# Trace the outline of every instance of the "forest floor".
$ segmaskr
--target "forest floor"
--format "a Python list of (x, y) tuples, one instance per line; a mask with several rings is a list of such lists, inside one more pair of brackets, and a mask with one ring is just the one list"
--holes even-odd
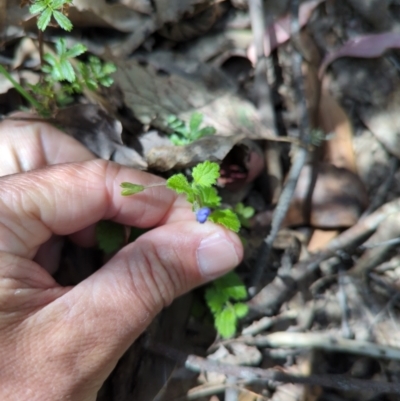
[[(87, 146), (96, 156), (167, 177), (178, 171), (184, 172), (206, 159), (220, 163), (222, 175), (217, 184), (224, 203), (233, 207), (240, 204), (255, 210), (240, 232), (245, 245), (245, 258), (236, 271), (247, 286), (249, 314), (240, 320), (236, 336), (224, 340), (217, 334), (211, 317), (205, 309), (203, 288), (179, 299), (160, 314), (143, 337), (129, 349), (99, 393), (98, 401), (196, 400), (205, 401), (279, 401), (400, 400), (400, 183), (400, 1), (314, 0), (301, 1), (259, 0), (74, 0), (68, 12), (75, 28), (67, 35), (54, 25), (40, 39), (50, 48), (61, 34), (69, 44), (83, 43), (91, 53), (117, 66), (112, 87), (74, 97), (72, 105), (55, 110), (49, 121)], [(0, 62), (20, 84), (34, 84), (40, 81), (40, 58), (35, 21), (16, 0), (0, 0)], [(101, 266), (106, 256), (97, 249), (84, 250), (66, 242), (57, 281), (66, 285), (76, 284)], [(195, 112), (203, 114), (203, 125), (214, 127), (217, 133), (182, 147), (171, 144), (171, 115), (188, 123)], [(0, 117), (4, 118), (27, 105), (10, 82), (0, 74)]]

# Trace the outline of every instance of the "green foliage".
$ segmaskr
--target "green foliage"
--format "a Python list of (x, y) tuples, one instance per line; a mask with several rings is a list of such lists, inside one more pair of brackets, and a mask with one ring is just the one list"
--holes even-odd
[[(192, 173), (193, 181), (189, 182), (187, 178), (182, 174), (176, 174), (170, 177), (166, 183), (167, 188), (171, 189), (180, 194), (185, 194), (188, 202), (192, 203), (194, 212), (206, 207), (214, 210), (208, 218), (213, 222), (222, 225), (233, 231), (238, 232), (240, 228), (240, 221), (237, 215), (231, 209), (220, 209), (221, 203), (221, 199), (218, 195), (217, 191), (214, 187), (220, 174), (218, 164), (208, 161), (206, 161), (194, 167)], [(148, 187), (136, 184), (125, 182), (121, 184), (122, 189), (121, 194), (124, 196), (132, 195), (142, 191)], [(202, 222), (198, 217), (198, 221), (202, 223), (207, 219), (205, 218)]]
[(117, 251), (124, 245), (125, 239), (125, 229), (123, 225), (108, 220), (104, 220), (99, 222), (96, 226), (96, 237), (98, 244), (99, 248), (107, 254), (113, 253)]
[[(29, 85), (30, 91), (24, 88), (14, 81), (4, 68), (0, 68), (0, 73), (10, 80), (19, 93), (36, 109), (39, 114), (45, 117), (49, 117), (57, 107), (70, 103), (73, 99), (70, 95), (83, 93), (85, 89), (96, 90), (101, 86), (108, 87), (114, 82), (110, 75), (117, 70), (114, 64), (101, 62), (99, 58), (92, 56), (85, 62), (76, 59), (87, 51), (86, 47), (79, 43), (67, 49), (65, 38), (60, 38), (55, 42), (56, 54), (50, 53), (44, 54), (42, 67), (43, 77), (37, 85)], [(39, 30), (44, 31), (54, 19), (61, 28), (67, 31), (71, 31), (73, 26), (67, 15), (68, 8), (73, 0), (31, 0), (30, 13), (36, 16)], [(39, 43), (42, 53), (43, 43), (41, 37), (39, 37)]]
[(70, 61), (72, 59), (86, 52), (86, 47), (81, 44), (74, 45), (71, 49), (67, 49), (65, 39), (59, 38), (55, 44), (57, 54), (55, 55), (48, 53), (44, 54), (44, 60), (48, 63), (41, 68), (43, 72), (48, 75), (47, 80), (56, 82), (65, 81), (72, 83), (76, 80), (76, 76), (75, 71)]
[(47, 28), (52, 18), (52, 16), (61, 28), (67, 31), (71, 31), (73, 27), (72, 23), (69, 19), (64, 12), (72, 2), (72, 0), (34, 0), (32, 4), (29, 9), (30, 13), (34, 15), (39, 14), (37, 21), (37, 25), (40, 30), (43, 31)]
[(242, 203), (238, 203), (234, 208), (234, 211), (237, 215), (240, 221), (241, 225), (247, 228), (249, 225), (249, 219), (254, 216), (255, 212), (254, 208), (250, 206), (246, 206)]
[(145, 190), (145, 186), (137, 184), (133, 184), (128, 182), (124, 182), (119, 185), (124, 189), (122, 189), (121, 194), (123, 196), (127, 196), (135, 194), (141, 192)]
[(200, 112), (196, 112), (192, 114), (188, 125), (177, 117), (172, 115), (167, 118), (167, 123), (170, 128), (173, 132), (169, 137), (171, 141), (174, 145), (180, 146), (189, 144), (205, 136), (211, 135), (215, 134), (216, 131), (214, 127), (208, 126), (201, 128), (200, 127), (203, 121), (203, 116)]
[(202, 187), (210, 187), (213, 185), (215, 185), (220, 175), (219, 170), (219, 164), (208, 161), (204, 161), (206, 162), (199, 164), (193, 168), (192, 172), (192, 176), (195, 184)]
[(247, 298), (247, 293), (246, 288), (238, 275), (233, 272), (231, 272), (226, 275), (216, 280), (209, 285), (205, 292), (205, 298), (207, 305), (214, 317), (214, 323), (218, 333), (224, 338), (229, 338), (235, 335), (238, 319), (245, 317), (248, 312), (248, 306), (242, 302), (234, 302), (243, 300)]
[(238, 216), (230, 209), (223, 209), (221, 210), (216, 210), (211, 214), (209, 218), (212, 222), (217, 223), (235, 232), (239, 232), (241, 225)]

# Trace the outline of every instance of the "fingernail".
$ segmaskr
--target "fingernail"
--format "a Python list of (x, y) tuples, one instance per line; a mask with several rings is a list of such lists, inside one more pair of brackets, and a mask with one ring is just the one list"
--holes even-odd
[(219, 234), (214, 234), (202, 240), (197, 250), (197, 259), (199, 268), (202, 275), (208, 279), (212, 279), (225, 273), (237, 266), (239, 259), (235, 249), (234, 245), (223, 236)]

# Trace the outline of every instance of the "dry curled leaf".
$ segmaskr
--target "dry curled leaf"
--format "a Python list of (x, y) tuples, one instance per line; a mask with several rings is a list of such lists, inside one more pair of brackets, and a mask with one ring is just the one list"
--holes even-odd
[(171, 169), (180, 169), (193, 166), (206, 160), (221, 162), (230, 151), (238, 142), (244, 138), (242, 134), (237, 136), (225, 137), (216, 136), (204, 137), (197, 141), (185, 146), (169, 146), (155, 147), (150, 150), (146, 158), (149, 168), (161, 171), (167, 171)]
[(256, 139), (271, 137), (270, 131), (261, 127), (257, 111), (252, 103), (236, 95), (234, 90), (230, 89), (229, 81), (222, 72), (215, 69), (206, 69), (204, 74), (179, 72), (175, 66), (175, 72), (169, 72), (165, 69), (160, 70), (149, 64), (144, 65), (133, 60), (124, 62), (117, 62), (118, 69), (114, 77), (124, 95), (125, 103), (132, 111), (135, 117), (144, 124), (150, 124), (164, 131), (168, 130), (166, 122), (168, 116), (172, 114), (186, 121), (190, 119), (191, 114), (196, 110), (204, 115), (204, 124), (213, 126), (221, 136), (240, 135)]
[(331, 63), (339, 58), (344, 57), (369, 58), (376, 58), (381, 56), (388, 50), (394, 48), (400, 48), (400, 33), (394, 32), (385, 32), (385, 33), (365, 35), (356, 37), (351, 39), (338, 49), (328, 54), (324, 59), (320, 67), (319, 74), (320, 78), (324, 74), (327, 68)]
[(121, 123), (108, 115), (98, 107), (90, 104), (82, 105), (78, 104), (58, 111), (55, 117), (56, 123), (60, 125), (64, 131), (82, 143), (95, 154), (103, 159), (116, 161), (121, 164), (141, 169), (148, 167), (141, 156), (134, 150), (124, 146), (121, 139), (122, 127)]

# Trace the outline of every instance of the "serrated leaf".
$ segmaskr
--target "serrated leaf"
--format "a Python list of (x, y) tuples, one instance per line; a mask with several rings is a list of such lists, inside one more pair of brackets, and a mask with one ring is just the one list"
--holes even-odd
[(46, 10), (46, 4), (41, 3), (43, 2), (39, 2), (34, 4), (29, 7), (29, 12), (32, 14), (36, 14), (41, 13), (45, 8)]
[(205, 291), (205, 298), (207, 305), (212, 313), (216, 314), (220, 313), (229, 299), (228, 295), (220, 291), (214, 287), (210, 286)]
[(62, 7), (65, 1), (63, 0), (52, 0), (52, 8), (54, 9), (58, 9)]
[(238, 319), (245, 317), (248, 313), (249, 309), (247, 305), (243, 303), (235, 303), (233, 306), (236, 316)]
[(235, 313), (232, 307), (227, 307), (222, 312), (215, 316), (215, 326), (219, 334), (224, 338), (229, 338), (234, 336), (236, 332), (236, 328), (237, 320)]
[(238, 217), (232, 210), (228, 209), (224, 209), (222, 210), (217, 210), (212, 213), (209, 218), (209, 220), (217, 224), (223, 225), (225, 227), (235, 232), (239, 231), (241, 226), (240, 221)]
[(231, 272), (213, 281), (213, 284), (218, 290), (226, 295), (228, 299), (232, 299), (238, 301), (243, 300), (247, 298), (247, 291), (245, 286), (243, 282), (235, 272)]
[(75, 44), (72, 48), (68, 49), (65, 53), (65, 56), (70, 58), (74, 58), (79, 56), (87, 51), (87, 49), (84, 45), (80, 44)]
[(73, 68), (71, 63), (67, 60), (62, 60), (60, 64), (61, 72), (63, 81), (64, 80), (66, 80), (71, 83), (75, 81), (75, 72)]
[(216, 163), (208, 161), (204, 161), (206, 162), (201, 163), (194, 167), (192, 173), (193, 179), (196, 184), (200, 186), (206, 187), (210, 187), (215, 184), (220, 175), (219, 170), (219, 165)]
[(65, 16), (62, 12), (55, 10), (54, 12), (53, 10), (53, 15), (60, 27), (66, 31), (70, 32), (72, 30), (73, 26), (72, 22), (70, 21), (68, 17)]
[(110, 221), (100, 221), (96, 226), (96, 237), (98, 244), (99, 248), (108, 254), (118, 251), (124, 244), (125, 238), (125, 230), (123, 225)]
[(114, 82), (113, 78), (109, 77), (104, 77), (100, 79), (99, 78), (99, 82), (102, 86), (106, 87), (110, 87), (113, 83)]
[(123, 188), (121, 192), (122, 197), (123, 196), (127, 196), (142, 192), (145, 188), (145, 186), (137, 184), (135, 184), (127, 182), (124, 182), (120, 184), (120, 187)]
[(197, 187), (197, 191), (201, 201), (202, 206), (207, 206), (211, 208), (215, 208), (220, 206), (221, 202), (221, 198), (218, 194), (216, 189), (212, 187)]
[(50, 8), (46, 8), (42, 13), (38, 19), (37, 21), (37, 25), (40, 30), (44, 31), (47, 27), (51, 19), (52, 14), (52, 10)]
[(178, 193), (179, 194), (184, 193), (188, 195), (194, 194), (191, 186), (184, 175), (182, 174), (175, 174), (168, 179), (166, 183), (167, 188), (171, 189)]
[(63, 56), (66, 52), (66, 42), (64, 38), (59, 38), (55, 43), (56, 51), (59, 56)]
[(103, 74), (104, 74), (108, 75), (113, 73), (116, 72), (117, 68), (116, 68), (115, 64), (108, 62), (107, 62), (103, 65), (102, 70)]
[(189, 126), (190, 130), (192, 133), (197, 132), (203, 120), (203, 114), (198, 112), (196, 112), (192, 114), (190, 119)]

